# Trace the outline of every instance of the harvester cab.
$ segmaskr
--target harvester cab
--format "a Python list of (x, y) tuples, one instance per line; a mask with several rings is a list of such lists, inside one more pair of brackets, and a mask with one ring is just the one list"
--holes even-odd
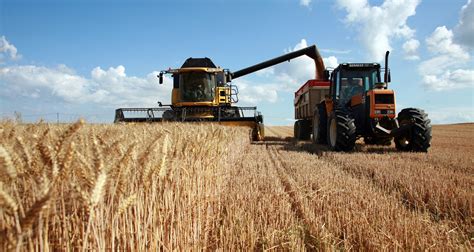
[(252, 139), (258, 141), (263, 140), (264, 136), (263, 116), (256, 109), (256, 107), (242, 107), (232, 106), (232, 104), (238, 102), (238, 91), (237, 86), (231, 84), (232, 77), (232, 73), (226, 69), (218, 67), (208, 58), (188, 58), (180, 68), (161, 71), (157, 77), (162, 85), (165, 73), (171, 75), (173, 82), (173, 86), (171, 96), (171, 104), (164, 104), (158, 102), (159, 107), (155, 108), (120, 108), (116, 110), (115, 122), (157, 122), (168, 121), (191, 122), (216, 122), (220, 124), (232, 126), (243, 126), (252, 128)]
[(172, 105), (176, 107), (195, 106), (218, 106), (220, 105), (229, 106), (237, 101), (238, 90), (236, 86), (231, 84), (231, 74), (227, 69), (223, 69), (215, 66), (213, 62), (208, 58), (188, 58), (180, 69), (170, 69), (160, 72), (159, 76), (160, 84), (163, 84), (163, 74), (171, 74), (173, 80)]

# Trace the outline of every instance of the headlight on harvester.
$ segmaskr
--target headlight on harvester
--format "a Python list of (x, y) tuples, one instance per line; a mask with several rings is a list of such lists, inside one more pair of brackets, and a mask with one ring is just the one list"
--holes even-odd
[(381, 110), (375, 110), (375, 114), (381, 114)]
[(393, 110), (389, 110), (388, 109), (387, 114), (395, 114), (395, 111)]

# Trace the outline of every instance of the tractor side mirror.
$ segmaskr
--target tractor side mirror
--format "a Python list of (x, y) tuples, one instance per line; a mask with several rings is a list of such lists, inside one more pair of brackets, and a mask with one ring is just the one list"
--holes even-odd
[(159, 79), (159, 84), (163, 84), (163, 72), (160, 72), (158, 76), (157, 76)]

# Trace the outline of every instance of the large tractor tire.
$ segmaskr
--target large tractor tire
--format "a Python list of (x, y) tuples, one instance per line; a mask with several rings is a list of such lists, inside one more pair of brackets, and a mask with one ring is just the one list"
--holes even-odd
[(326, 109), (324, 101), (323, 103), (317, 105), (317, 106), (314, 112), (313, 123), (313, 139), (312, 137), (313, 143), (322, 144), (328, 143), (327, 142), (327, 116)]
[(294, 125), (294, 137), (298, 140), (309, 140), (310, 138), (311, 133), (310, 126), (310, 122), (307, 120), (297, 120)]
[(401, 151), (428, 152), (427, 151), (431, 144), (432, 133), (431, 132), (431, 122), (427, 115), (423, 110), (414, 108), (408, 108), (402, 110), (398, 115), (398, 121), (400, 126), (412, 124), (411, 129), (405, 134), (401, 136), (395, 137), (395, 144), (397, 149)]
[(389, 137), (391, 138), (372, 137), (364, 137), (364, 143), (368, 145), (375, 145), (390, 146), (393, 139), (393, 138)]
[(356, 130), (355, 121), (347, 110), (343, 109), (335, 109), (330, 115), (328, 119), (327, 128), (327, 141), (329, 146), (331, 150), (338, 151), (351, 151), (355, 148), (356, 134)]

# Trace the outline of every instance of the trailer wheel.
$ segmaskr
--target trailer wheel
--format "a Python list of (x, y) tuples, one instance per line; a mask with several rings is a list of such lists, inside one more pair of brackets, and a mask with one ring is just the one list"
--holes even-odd
[(327, 115), (324, 101), (323, 103), (317, 105), (316, 109), (314, 110), (313, 125), (313, 143), (316, 143), (323, 144), (327, 143)]
[(405, 134), (401, 136), (395, 137), (395, 144), (397, 149), (401, 151), (428, 152), (427, 151), (431, 144), (431, 140), (432, 136), (431, 131), (431, 122), (427, 115), (423, 110), (414, 108), (408, 108), (402, 110), (398, 115), (398, 119), (400, 126), (412, 124), (411, 129)]
[(307, 120), (297, 120), (294, 125), (294, 137), (298, 140), (306, 140), (310, 139), (311, 132), (310, 129), (310, 122)]
[(331, 150), (338, 151), (351, 151), (355, 148), (356, 134), (356, 127), (354, 122), (355, 120), (351, 117), (349, 112), (344, 109), (338, 108), (330, 114), (328, 119), (327, 128), (327, 141), (329, 146)]

